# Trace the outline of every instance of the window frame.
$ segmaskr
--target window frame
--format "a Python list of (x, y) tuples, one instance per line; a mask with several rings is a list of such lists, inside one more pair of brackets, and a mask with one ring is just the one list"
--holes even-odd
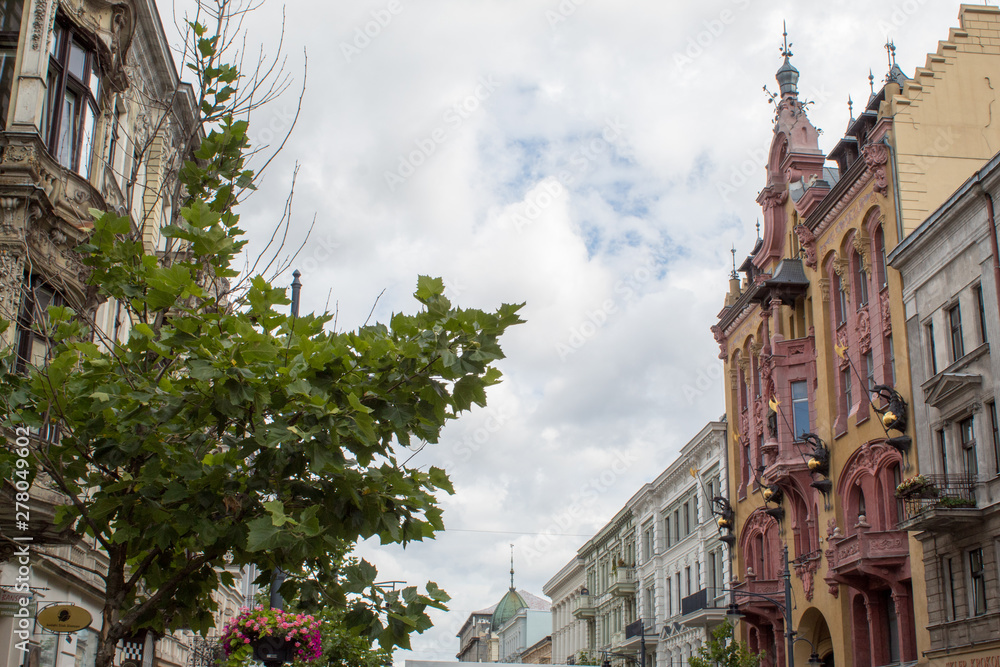
[[(793, 441), (799, 441), (802, 434), (810, 432), (811, 427), (809, 409), (809, 402), (808, 381), (804, 379), (790, 382), (790, 392), (792, 407), (792, 411)], [(799, 423), (800, 411), (804, 406), (804, 415), (805, 429), (800, 428)], [(803, 391), (804, 395), (796, 397), (796, 387), (801, 387)]]
[(996, 469), (996, 474), (1000, 476), (1000, 415), (998, 415), (996, 401), (988, 401), (987, 406), (989, 411), (992, 440)]
[(960, 304), (957, 303), (947, 309), (948, 317), (948, 324), (949, 328), (952, 357), (952, 361), (956, 362), (965, 355)]
[(925, 336), (927, 340), (927, 346), (931, 376), (937, 375), (938, 370), (934, 332), (934, 326), (932, 321), (925, 324), (924, 329)]
[(986, 591), (986, 574), (984, 550), (981, 546), (968, 551), (969, 575), (970, 586), (969, 591), (969, 612), (972, 617), (987, 615), (989, 606)]
[[(14, 71), (17, 54), (21, 23), (23, 20), (25, 4), (24, 0), (0, 0), (0, 5), (8, 9), (20, 8), (20, 13), (16, 13), (16, 22), (12, 21), (5, 25), (0, 24), (0, 124), (0, 130), (5, 130), (7, 126), (7, 116), (10, 110), (13, 87)], [(4, 20), (15, 14), (14, 12), (5, 12), (0, 15)]]
[(975, 424), (973, 415), (969, 415), (959, 421), (959, 441), (962, 447), (963, 459), (966, 474), (975, 479), (978, 475), (978, 464), (975, 431)]
[(982, 284), (980, 283), (973, 288), (976, 298), (979, 322), (980, 336), (980, 344), (984, 344), (988, 342), (988, 333), (984, 297)]
[(855, 295), (857, 302), (856, 307), (856, 311), (860, 311), (869, 304), (869, 291), (867, 271), (865, 269), (863, 260), (859, 253), (854, 252), (852, 256), (852, 262), (854, 270), (853, 278), (856, 284)]
[[(46, 76), (46, 91), (44, 104), (42, 137), (49, 153), (60, 165), (88, 180), (93, 167), (98, 125), (101, 118), (101, 98), (104, 92), (102, 74), (95, 44), (91, 36), (58, 13), (54, 26)], [(70, 153), (67, 161), (63, 157), (67, 90), (76, 97), (76, 106), (73, 110), (71, 121), (76, 133), (68, 146)], [(72, 54), (74, 45), (83, 52), (83, 80), (72, 72)], [(89, 107), (89, 141), (88, 143), (87, 112)], [(95, 93), (92, 80), (96, 75), (97, 80)]]

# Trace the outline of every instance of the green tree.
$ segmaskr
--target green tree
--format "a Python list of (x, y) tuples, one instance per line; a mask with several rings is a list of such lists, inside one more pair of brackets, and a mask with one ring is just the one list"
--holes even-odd
[[(376, 568), (361, 560), (341, 566), (341, 555), (361, 538), (401, 544), (431, 537), (444, 527), (435, 494), (454, 492), (443, 469), (408, 469), (395, 450), (414, 441), (437, 442), (445, 424), (474, 405), (485, 406), (486, 388), (501, 379), (494, 363), (503, 357), (498, 339), (518, 319), (519, 306), (503, 305), (491, 312), (457, 308), (444, 296), (442, 280), (420, 276), (415, 294), (420, 310), (347, 333), (332, 331), (330, 314), (291, 317), (285, 292), (258, 275), (243, 280), (233, 267), (245, 243), (236, 207), (255, 176), (244, 164), (248, 149), (247, 122), (234, 116), (232, 104), (241, 74), (219, 58), (223, 34), (192, 21), (197, 59), (187, 65), (200, 79), (203, 136), (179, 174), (177, 215), (162, 229), (173, 249), (166, 253), (149, 252), (131, 219), (96, 210), (92, 237), (77, 250), (90, 272), (88, 283), (100, 299), (114, 299), (126, 310), (127, 334), (110, 339), (69, 307), (51, 307), (41, 326), (52, 344), (45, 363), (15, 373), (15, 351), (7, 350), (0, 380), (6, 427), (54, 428), (59, 435), (31, 449), (39, 483), (51, 485), (68, 499), (55, 517), (59, 525), (93, 537), (107, 556), (108, 566), (97, 573), (105, 584), (97, 667), (111, 667), (116, 642), (142, 628), (160, 632), (189, 627), (205, 634), (213, 625), (211, 593), (234, 578), (223, 567), (256, 565), (265, 584), (277, 568), (289, 574), (281, 593), (305, 606), (328, 606), (347, 630), (386, 649), (409, 646), (409, 634), (430, 628), (427, 607), (443, 608), (448, 596), (435, 585), (387, 592), (376, 586)], [(355, 642), (345, 634), (343, 652), (348, 655)]]
[(759, 667), (765, 653), (752, 653), (745, 643), (733, 637), (734, 629), (731, 623), (724, 621), (712, 631), (712, 638), (699, 648), (697, 655), (692, 655), (689, 659), (689, 667)]

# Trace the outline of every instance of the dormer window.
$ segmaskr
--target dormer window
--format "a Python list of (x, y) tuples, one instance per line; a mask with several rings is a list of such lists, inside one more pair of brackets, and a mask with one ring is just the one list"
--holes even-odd
[(84, 34), (72, 25), (57, 21), (52, 34), (43, 124), (43, 134), (49, 151), (61, 165), (85, 178), (89, 176), (91, 166), (101, 90), (100, 68), (97, 56)]

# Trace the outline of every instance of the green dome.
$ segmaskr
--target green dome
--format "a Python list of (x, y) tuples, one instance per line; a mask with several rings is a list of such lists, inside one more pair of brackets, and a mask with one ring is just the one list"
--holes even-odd
[(524, 599), (514, 588), (510, 588), (498, 604), (493, 613), (491, 623), (491, 630), (496, 631), (511, 619), (520, 609), (529, 607)]

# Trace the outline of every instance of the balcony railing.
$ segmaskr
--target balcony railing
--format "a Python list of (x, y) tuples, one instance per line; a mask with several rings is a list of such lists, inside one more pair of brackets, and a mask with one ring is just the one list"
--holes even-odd
[(635, 594), (637, 586), (633, 568), (620, 566), (614, 573), (607, 592), (614, 596), (625, 596)]
[(720, 622), (724, 619), (727, 607), (723, 599), (724, 592), (714, 589), (702, 589), (686, 597), (681, 599), (681, 612), (682, 616), (681, 623), (688, 626), (711, 626)]
[(578, 619), (594, 619), (596, 611), (590, 594), (582, 594), (575, 600), (572, 612), (573, 616)]
[(977, 478), (972, 475), (924, 475), (928, 483), (924, 486), (911, 492), (903, 498), (904, 515), (900, 524), (900, 529), (913, 530), (953, 529), (979, 520), (979, 515), (976, 497)]

